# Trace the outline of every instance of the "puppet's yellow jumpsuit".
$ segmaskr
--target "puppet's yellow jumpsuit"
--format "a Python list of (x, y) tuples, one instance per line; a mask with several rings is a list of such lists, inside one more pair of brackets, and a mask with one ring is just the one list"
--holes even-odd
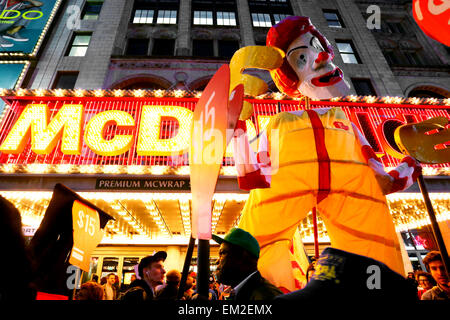
[[(386, 173), (367, 142), (356, 127), (346, 117), (343, 111), (337, 108), (309, 110), (295, 114), (286, 112), (280, 113), (271, 119), (266, 131), (266, 136), (261, 141), (267, 145), (259, 148), (257, 164), (245, 164), (252, 156), (242, 152), (242, 146), (248, 142), (245, 133), (235, 139), (235, 157), (239, 183), (243, 189), (252, 190), (243, 209), (239, 227), (251, 233), (259, 242), (261, 251), (258, 268), (264, 277), (277, 286), (291, 291), (297, 289), (289, 251), (295, 233), (299, 224), (315, 205), (324, 222), (333, 247), (357, 254), (373, 258), (384, 263), (393, 270), (401, 274), (404, 272), (399, 243), (384, 194), (407, 188), (412, 182), (412, 174), (417, 168), (412, 160), (404, 161), (392, 173)], [(260, 165), (265, 153), (270, 155), (270, 164), (266, 159), (265, 164)], [(273, 141), (278, 134), (278, 141)]]

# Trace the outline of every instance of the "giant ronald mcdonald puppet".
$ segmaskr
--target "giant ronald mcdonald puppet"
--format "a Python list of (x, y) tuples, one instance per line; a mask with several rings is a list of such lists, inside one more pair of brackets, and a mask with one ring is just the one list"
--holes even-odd
[[(386, 200), (384, 195), (408, 188), (420, 172), (420, 165), (411, 157), (405, 157), (397, 168), (387, 173), (364, 136), (339, 108), (328, 108), (290, 112), (281, 112), (271, 119), (266, 130), (260, 135), (258, 153), (254, 154), (249, 144), (244, 121), (239, 121), (233, 140), (234, 153), (240, 188), (251, 191), (242, 213), (239, 227), (248, 231), (258, 240), (261, 250), (258, 268), (265, 278), (286, 291), (299, 289), (294, 274), (295, 265), (291, 262), (293, 237), (298, 237), (297, 227), (315, 205), (324, 222), (333, 247), (379, 260), (398, 273), (404, 273), (400, 247)], [(346, 94), (349, 88), (340, 69), (332, 63), (334, 56), (332, 46), (315, 28), (307, 17), (288, 17), (270, 29), (267, 36), (267, 46), (276, 47), (285, 53), (284, 61), (280, 68), (271, 71), (272, 78), (280, 90), (291, 97), (307, 96), (313, 99), (325, 99)]]

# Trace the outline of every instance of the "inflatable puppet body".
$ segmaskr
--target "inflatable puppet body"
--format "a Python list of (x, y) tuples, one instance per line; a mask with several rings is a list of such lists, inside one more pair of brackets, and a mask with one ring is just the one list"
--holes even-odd
[[(251, 191), (242, 213), (239, 227), (248, 231), (258, 240), (261, 250), (258, 268), (263, 276), (277, 286), (287, 291), (300, 289), (294, 275), (295, 264), (292, 260), (292, 242), (299, 224), (315, 206), (323, 219), (333, 247), (378, 260), (400, 274), (404, 273), (400, 247), (386, 200), (384, 195), (408, 188), (420, 172), (420, 167), (412, 157), (406, 157), (395, 170), (387, 173), (363, 135), (339, 108), (330, 108), (279, 113), (272, 118), (267, 128), (260, 136), (258, 153), (254, 154), (249, 144), (244, 121), (239, 121), (233, 140), (234, 153), (240, 188)], [(279, 68), (271, 71), (272, 77), (280, 90), (293, 97), (304, 95), (314, 99), (325, 99), (346, 94), (349, 88), (343, 77), (342, 71), (333, 64), (333, 50), (329, 43), (314, 27), (307, 17), (288, 17), (270, 29), (267, 38), (267, 45), (279, 48), (286, 53), (283, 65)]]

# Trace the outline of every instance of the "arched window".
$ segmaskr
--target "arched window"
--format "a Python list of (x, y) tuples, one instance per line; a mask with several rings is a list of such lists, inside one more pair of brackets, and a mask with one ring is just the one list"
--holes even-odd
[(435, 98), (442, 99), (449, 98), (450, 96), (450, 92), (444, 89), (432, 86), (418, 86), (409, 92), (408, 97), (430, 98)]
[(170, 88), (172, 85), (170, 82), (162, 78), (154, 76), (137, 76), (132, 78), (131, 78), (120, 81), (114, 84), (111, 89), (115, 89), (134, 90), (138, 89), (149, 90), (153, 90), (162, 89), (162, 90)]
[(123, 87), (121, 88), (127, 90), (142, 89), (148, 90), (163, 89), (167, 89), (162, 86), (158, 84), (153, 82), (142, 81), (134, 83), (133, 83)]
[(206, 78), (201, 78), (194, 81), (189, 84), (190, 91), (191, 90), (202, 91), (205, 89), (211, 78), (212, 77), (204, 77)]

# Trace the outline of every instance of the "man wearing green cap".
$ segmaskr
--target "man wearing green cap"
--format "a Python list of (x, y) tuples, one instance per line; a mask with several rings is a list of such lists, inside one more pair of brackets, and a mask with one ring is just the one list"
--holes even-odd
[(263, 278), (257, 269), (257, 265), (259, 257), (260, 249), (258, 242), (251, 234), (239, 228), (234, 228), (223, 238), (213, 235), (213, 239), (220, 244), (218, 265), (216, 273), (218, 282), (232, 287), (231, 300), (241, 301), (258, 300), (270, 300), (283, 293), (279, 289)]

